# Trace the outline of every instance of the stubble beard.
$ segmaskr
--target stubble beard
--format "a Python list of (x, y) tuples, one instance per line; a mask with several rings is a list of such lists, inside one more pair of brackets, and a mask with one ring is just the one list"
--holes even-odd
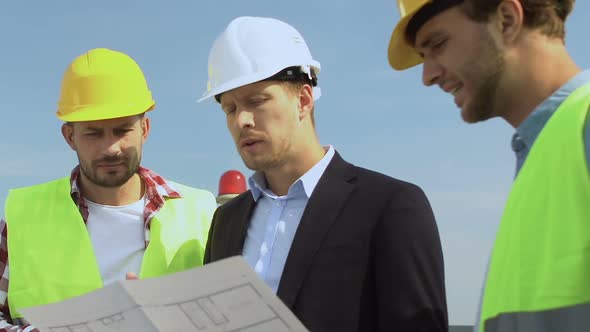
[[(134, 153), (128, 157), (107, 157), (97, 160), (92, 161), (90, 166), (82, 162), (78, 156), (80, 168), (81, 171), (90, 182), (98, 186), (106, 188), (114, 188), (119, 187), (127, 183), (132, 176), (138, 172), (140, 161), (139, 153)], [(108, 172), (104, 175), (99, 175), (97, 163), (106, 162), (112, 163), (123, 162), (125, 171), (121, 174), (117, 174), (116, 172)]]
[(471, 82), (480, 82), (475, 90), (475, 94), (471, 105), (466, 105), (466, 107), (461, 113), (463, 120), (468, 123), (477, 123), (498, 116), (501, 111), (497, 109), (498, 101), (498, 91), (502, 77), (506, 67), (505, 60), (501, 51), (494, 42), (489, 33), (484, 31), (482, 34), (482, 55), (477, 57), (477, 59), (467, 66), (476, 69), (471, 71)]
[(263, 155), (258, 156), (258, 158), (254, 157), (250, 157), (245, 151), (244, 153), (240, 152), (240, 154), (245, 165), (250, 169), (254, 171), (262, 172), (278, 168), (284, 165), (287, 161), (288, 151), (290, 151), (291, 146), (288, 142), (284, 142), (278, 150), (273, 150), (270, 152)]

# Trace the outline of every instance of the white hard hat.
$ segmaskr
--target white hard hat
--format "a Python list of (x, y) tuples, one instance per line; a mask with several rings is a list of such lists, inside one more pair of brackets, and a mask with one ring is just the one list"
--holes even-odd
[[(311, 78), (311, 68), (316, 75), (320, 70), (320, 63), (312, 58), (309, 48), (300, 33), (290, 25), (277, 19), (257, 17), (238, 17), (230, 22), (226, 29), (215, 41), (210, 51), (208, 62), (208, 75), (207, 90), (199, 100), (200, 102), (211, 97), (236, 88), (266, 79), (289, 67), (297, 66)], [(319, 88), (314, 87), (314, 99), (318, 99), (321, 94)]]

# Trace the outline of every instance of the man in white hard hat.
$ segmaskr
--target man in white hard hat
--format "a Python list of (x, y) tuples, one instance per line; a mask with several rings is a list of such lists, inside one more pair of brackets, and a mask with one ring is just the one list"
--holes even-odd
[(343, 160), (333, 147), (320, 145), (314, 126), (314, 102), (319, 96), (317, 81), (320, 65), (311, 55), (304, 38), (291, 26), (273, 18), (239, 17), (232, 21), (214, 43), (209, 56), (209, 82), (202, 100), (215, 96), (226, 116), (228, 129), (246, 166), (256, 172), (249, 180), (250, 189), (217, 209), (209, 235), (205, 256), (205, 264), (234, 255), (243, 255), (252, 268), (311, 331), (448, 331), (442, 252), (436, 223), (427, 198), (419, 187), (351, 164)]
[(216, 207), (215, 198), (210, 192), (185, 186), (165, 179), (153, 171), (140, 166), (143, 145), (150, 133), (150, 120), (144, 113), (153, 109), (155, 104), (143, 74), (136, 62), (125, 54), (107, 49), (93, 49), (75, 59), (66, 70), (63, 80), (57, 115), (64, 123), (61, 130), (66, 142), (77, 155), (79, 163), (68, 176), (47, 183), (11, 190), (6, 200), (5, 217), (0, 223), (0, 330), (15, 331), (19, 326), (25, 331), (33, 331), (19, 311), (23, 308), (55, 302), (86, 293), (119, 280), (159, 276), (195, 267), (201, 265), (211, 218)]
[(401, 70), (423, 62), (422, 79), (426, 86), (436, 85), (453, 96), (464, 120), (470, 123), (501, 117), (516, 129), (511, 143), (516, 156), (516, 175), (500, 224), (490, 261), (476, 325), (476, 331), (495, 332), (535, 331), (540, 332), (589, 331), (590, 325), (590, 183), (590, 71), (581, 71), (568, 53), (564, 43), (565, 21), (573, 8), (574, 0), (397, 0), (402, 16), (395, 28), (389, 46), (389, 61), (395, 69)]

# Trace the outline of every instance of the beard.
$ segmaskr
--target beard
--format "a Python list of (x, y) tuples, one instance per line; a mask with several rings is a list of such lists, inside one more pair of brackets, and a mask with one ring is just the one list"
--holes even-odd
[(499, 115), (497, 94), (506, 66), (505, 60), (501, 51), (487, 31), (482, 31), (481, 46), (476, 52), (475, 59), (466, 65), (465, 68), (472, 68), (466, 76), (473, 82), (478, 82), (475, 86), (473, 99), (471, 103), (465, 106), (461, 113), (463, 120), (468, 123), (474, 123), (484, 121)]
[[(88, 164), (82, 161), (78, 155), (79, 162), (81, 171), (89, 181), (98, 186), (109, 188), (119, 187), (126, 183), (138, 171), (140, 162), (140, 157), (137, 151), (133, 150), (126, 156), (110, 156), (97, 160), (93, 160)], [(119, 170), (107, 171), (99, 170), (98, 164), (102, 163), (117, 164), (121, 163), (123, 171)]]
[(271, 146), (272, 151), (255, 155), (250, 154), (246, 151), (238, 151), (244, 163), (250, 170), (257, 171), (264, 171), (280, 167), (286, 163), (288, 154), (290, 150), (291, 146), (287, 141), (283, 141), (279, 149), (272, 149), (272, 143), (268, 142), (263, 143)]

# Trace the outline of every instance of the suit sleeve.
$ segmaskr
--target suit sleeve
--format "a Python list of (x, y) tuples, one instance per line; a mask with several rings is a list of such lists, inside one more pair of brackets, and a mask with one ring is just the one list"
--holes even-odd
[(207, 264), (211, 262), (211, 252), (212, 240), (215, 228), (217, 217), (221, 206), (215, 210), (215, 211), (212, 218), (211, 224), (209, 230), (207, 242), (205, 247), (205, 251), (203, 259), (203, 264)]
[(448, 332), (448, 321), (445, 290), (443, 257), (439, 235), (432, 209), (423, 191), (417, 186), (408, 184), (392, 197), (384, 212), (374, 235), (375, 272), (379, 331)]

